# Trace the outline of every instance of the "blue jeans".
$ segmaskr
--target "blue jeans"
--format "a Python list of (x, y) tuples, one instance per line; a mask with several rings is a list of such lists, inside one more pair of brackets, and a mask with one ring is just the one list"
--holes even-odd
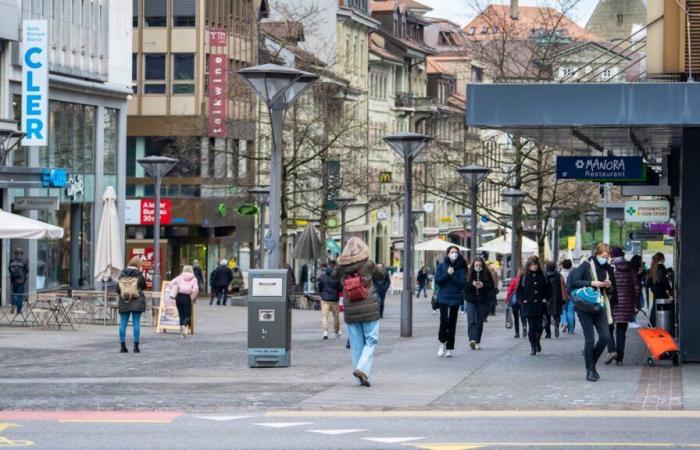
[(424, 297), (427, 298), (427, 285), (419, 285), (419, 288), (416, 294), (416, 298), (418, 298), (420, 296), (421, 290), (424, 294)]
[(567, 323), (567, 331), (570, 335), (574, 334), (576, 320), (575, 319), (574, 304), (572, 299), (568, 301), (563, 305), (561, 319), (561, 323)]
[(362, 371), (369, 379), (372, 368), (373, 357), (378, 341), (379, 327), (380, 321), (366, 321), (363, 322), (348, 324), (348, 334), (349, 338), (353, 364), (356, 369)]
[(140, 343), (140, 326), (141, 312), (126, 312), (120, 314), (119, 335), (121, 344), (126, 342), (126, 330), (129, 320), (129, 316), (131, 315), (133, 327), (133, 343)]
[(13, 306), (15, 306), (17, 314), (20, 314), (23, 304), (25, 296), (26, 283), (21, 284), (12, 284), (12, 298), (11, 302)]

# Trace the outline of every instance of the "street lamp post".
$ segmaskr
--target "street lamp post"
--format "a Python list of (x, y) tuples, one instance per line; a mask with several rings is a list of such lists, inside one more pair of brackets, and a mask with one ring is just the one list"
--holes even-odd
[(250, 87), (267, 106), (269, 111), (272, 135), (272, 146), (270, 158), (270, 183), (268, 257), (267, 269), (280, 269), (281, 202), (282, 196), (283, 135), (284, 115), (287, 108), (292, 104), (318, 79), (317, 75), (295, 69), (273, 64), (267, 64), (238, 70), (238, 73), (246, 84)]
[(591, 211), (584, 214), (586, 222), (590, 224), (591, 232), (591, 251), (595, 242), (595, 225), (600, 217), (600, 213), (593, 211)]
[(476, 258), (477, 252), (477, 236), (478, 232), (477, 225), (477, 211), (478, 189), (479, 184), (487, 177), (491, 170), (485, 167), (474, 165), (469, 165), (471, 166), (462, 167), (457, 170), (469, 187), (471, 196), (471, 235), (470, 258), (471, 262)]
[(339, 197), (334, 199), (334, 202), (339, 206), (341, 213), (341, 254), (343, 248), (345, 244), (345, 231), (346, 213), (349, 206), (356, 201), (356, 198), (350, 197)]
[(552, 260), (553, 260), (555, 264), (559, 261), (559, 229), (560, 225), (559, 220), (561, 216), (564, 212), (565, 208), (558, 206), (554, 206), (551, 210), (551, 215), (554, 220), (553, 235), (553, 249), (552, 247), (553, 256)]
[(511, 206), (512, 216), (511, 227), (512, 225), (511, 236), (511, 260), (510, 275), (513, 279), (517, 274), (517, 268), (520, 262), (516, 263), (516, 253), (520, 254), (517, 250), (517, 240), (516, 235), (519, 224), (516, 221), (516, 208), (522, 204), (527, 194), (523, 191), (518, 189), (510, 189), (505, 191), (501, 194), (504, 200)]
[(259, 206), (258, 250), (256, 253), (257, 264), (258, 268), (262, 269), (264, 265), (264, 253), (263, 249), (264, 239), (264, 220), (265, 222), (264, 214), (265, 206), (269, 201), (269, 195), (270, 193), (269, 186), (263, 186), (249, 189), (249, 194), (255, 196)]
[(433, 138), (420, 134), (408, 132), (384, 137), (384, 139), (396, 153), (404, 158), (404, 183), (405, 189), (403, 213), (404, 217), (404, 276), (401, 303), (401, 337), (412, 337), (412, 280), (406, 275), (412, 265), (413, 234), (412, 229), (412, 164), (415, 159)]
[(462, 241), (463, 246), (467, 248), (467, 239), (468, 227), (470, 223), (471, 219), (471, 211), (468, 210), (463, 213), (457, 215), (458, 221), (459, 219), (462, 224), (464, 229), (464, 235)]
[(161, 280), (160, 271), (160, 214), (161, 192), (161, 178), (171, 171), (179, 161), (177, 159), (164, 156), (150, 156), (136, 160), (143, 167), (147, 174), (155, 178), (155, 196), (154, 219), (154, 272), (152, 282), (152, 291), (160, 291), (160, 284)]

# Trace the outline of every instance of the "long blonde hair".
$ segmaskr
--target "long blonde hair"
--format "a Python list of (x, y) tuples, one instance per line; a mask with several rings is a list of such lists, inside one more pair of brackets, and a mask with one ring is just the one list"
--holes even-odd
[(660, 264), (661, 264), (660, 260), (665, 260), (665, 256), (662, 252), (657, 252), (652, 258), (651, 269), (650, 267), (649, 276), (654, 283), (659, 283), (658, 269)]

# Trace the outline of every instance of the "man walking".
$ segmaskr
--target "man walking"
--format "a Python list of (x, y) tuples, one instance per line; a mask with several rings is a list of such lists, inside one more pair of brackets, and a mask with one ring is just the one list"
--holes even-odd
[(335, 336), (337, 338), (341, 336), (339, 314), (340, 310), (339, 305), (339, 295), (343, 288), (341, 283), (332, 277), (331, 275), (336, 266), (334, 262), (329, 265), (325, 263), (321, 264), (321, 274), (318, 280), (318, 290), (321, 296), (323, 340), (328, 339), (328, 334), (329, 322), (328, 317), (331, 312), (333, 316)]
[(212, 287), (216, 290), (217, 304), (226, 306), (228, 298), (228, 294), (229, 286), (233, 279), (233, 273), (228, 264), (228, 262), (225, 258), (219, 261), (219, 266), (212, 272), (210, 280)]
[(28, 264), (24, 257), (23, 249), (16, 248), (14, 252), (14, 255), (8, 266), (12, 290), (12, 303), (11, 314), (15, 313), (20, 314), (23, 304), (25, 294), (28, 271)]

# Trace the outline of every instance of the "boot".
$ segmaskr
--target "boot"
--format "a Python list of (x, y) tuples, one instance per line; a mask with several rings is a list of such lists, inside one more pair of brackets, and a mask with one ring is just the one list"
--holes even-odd
[(597, 381), (601, 378), (600, 377), (597, 371), (595, 366), (593, 366), (592, 369), (593, 374), (596, 379), (595, 381)]
[(518, 332), (516, 332), (514, 338), (520, 338), (520, 336)]
[(595, 382), (598, 381), (598, 378), (597, 378), (594, 370), (589, 368), (587, 370), (586, 380), (591, 382)]
[(537, 352), (536, 347), (534, 344), (531, 344), (531, 350), (530, 355), (535, 356)]
[(136, 353), (140, 353), (139, 344), (140, 343), (136, 342), (134, 344), (133, 352)]
[(559, 326), (557, 326), (555, 325), (554, 329), (555, 337), (558, 338), (560, 337), (560, 331)]
[(121, 343), (121, 348), (120, 353), (128, 353), (128, 350), (125, 344), (126, 343)]

